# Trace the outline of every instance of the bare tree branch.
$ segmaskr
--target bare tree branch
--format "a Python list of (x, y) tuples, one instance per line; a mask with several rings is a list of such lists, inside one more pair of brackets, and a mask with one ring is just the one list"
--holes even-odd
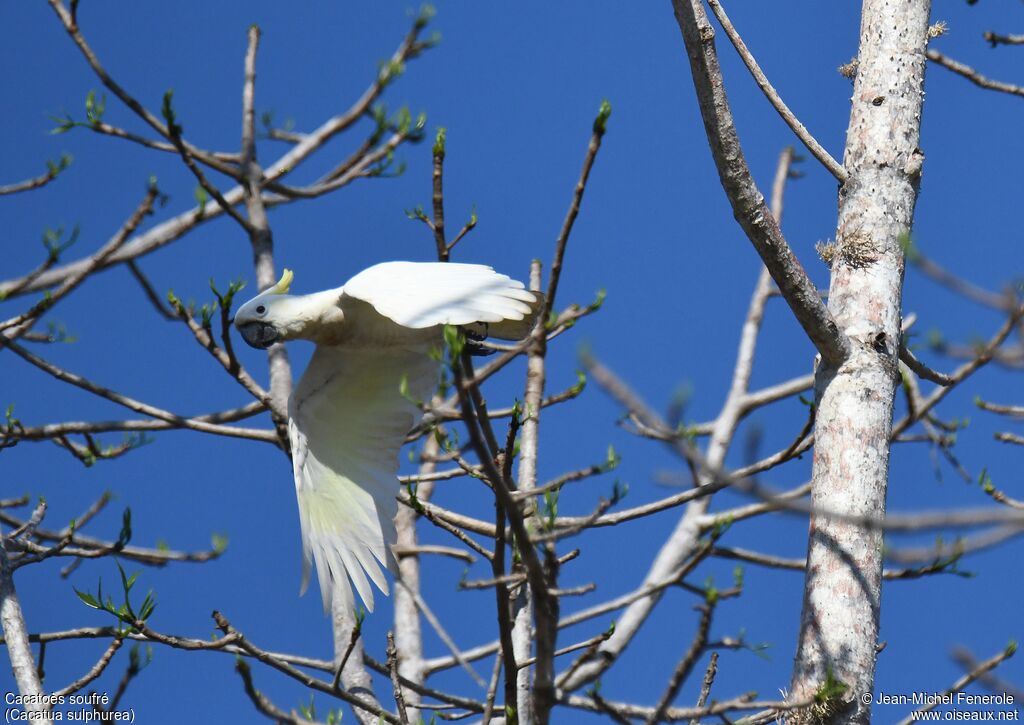
[(1024, 34), (1012, 35), (1006, 35), (998, 34), (992, 31), (986, 31), (983, 35), (984, 39), (994, 48), (1000, 45), (1024, 45)]
[(976, 665), (968, 672), (941, 693), (936, 693), (935, 702), (915, 711), (900, 721), (898, 725), (908, 725), (921, 719), (920, 715), (933, 710), (942, 702), (942, 697), (960, 692), (969, 685), (994, 669), (1007, 659), (1014, 655), (1018, 646), (1013, 643), (1005, 649), (990, 659)]
[(58, 177), (61, 172), (67, 168), (71, 161), (71, 157), (65, 154), (58, 163), (51, 161), (47, 162), (48, 169), (46, 173), (23, 181), (7, 185), (0, 185), (0, 196), (10, 195), (43, 187)]
[(1024, 87), (988, 78), (969, 66), (953, 59), (933, 49), (928, 49), (926, 54), (929, 60), (965, 78), (981, 88), (1001, 92), (1020, 97), (1024, 97)]
[(725, 12), (719, 0), (708, 0), (709, 5), (721, 24), (727, 35), (759, 87), (783, 120), (793, 131), (811, 154), (822, 163), (831, 174), (842, 184), (846, 181), (847, 173), (840, 163), (834, 159), (806, 129), (784, 102), (763, 72)]
[(27, 698), (24, 708), (29, 713), (47, 713), (50, 707), (44, 698), (45, 694), (29, 644), (29, 636), (21, 606), (15, 588), (12, 569), (6, 550), (6, 537), (0, 531), (0, 621), (14, 677), (19, 693)]
[(695, 0), (673, 0), (673, 5), (690, 61), (692, 75), (707, 135), (722, 184), (738, 222), (761, 257), (798, 321), (827, 364), (837, 367), (850, 355), (850, 344), (821, 300), (815, 287), (788, 245), (751, 176), (742, 152), (725, 91), (714, 43), (714, 33), (701, 4)]

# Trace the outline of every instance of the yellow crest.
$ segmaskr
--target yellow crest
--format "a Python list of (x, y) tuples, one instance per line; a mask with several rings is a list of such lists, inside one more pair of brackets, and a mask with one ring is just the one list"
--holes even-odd
[(288, 294), (294, 275), (292, 270), (285, 268), (280, 279), (269, 291), (270, 291), (276, 294)]

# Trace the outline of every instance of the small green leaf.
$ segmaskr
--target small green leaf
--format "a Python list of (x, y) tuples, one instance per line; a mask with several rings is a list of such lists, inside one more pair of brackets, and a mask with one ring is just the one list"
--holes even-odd
[(418, 205), (410, 210), (408, 209), (404, 212), (410, 220), (429, 221), (429, 220), (423, 209), (422, 205)]
[(436, 133), (435, 140), (432, 151), (435, 158), (440, 159), (444, 159), (446, 151), (446, 127), (439, 127)]
[(204, 214), (206, 206), (209, 200), (209, 196), (206, 190), (201, 185), (197, 185), (194, 190), (194, 194), (198, 207), (198, 213), (201, 217)]
[(417, 29), (421, 29), (425, 26), (435, 17), (437, 12), (435, 6), (430, 3), (424, 3), (421, 7), (417, 15), (416, 22)]
[(96, 609), (101, 609), (102, 607), (99, 601), (89, 593), (81, 591), (73, 587), (73, 590), (82, 602), (91, 608)]
[(921, 255), (915, 244), (909, 231), (903, 231), (897, 236), (897, 241), (907, 261), (911, 263), (916, 263), (921, 260)]
[(48, 159), (46, 163), (49, 177), (54, 178), (67, 168), (71, 163), (73, 157), (66, 153), (61, 156), (60, 160), (56, 162)]
[(85, 101), (85, 105), (86, 119), (90, 125), (97, 126), (101, 123), (105, 108), (105, 95), (97, 96), (95, 89), (91, 89), (87, 94)]
[(127, 545), (132, 536), (131, 513), (130, 507), (126, 507), (122, 516), (122, 525), (117, 542), (114, 545), (115, 550), (119, 551)]
[(611, 103), (605, 98), (600, 104), (599, 111), (593, 123), (593, 131), (596, 135), (600, 136), (606, 133), (607, 123), (612, 111)]
[(173, 106), (173, 97), (174, 91), (172, 87), (166, 91), (163, 96), (161, 111), (163, 117), (167, 124), (168, 132), (171, 136), (180, 136), (183, 129), (177, 123), (176, 115)]
[(450, 352), (451, 358), (454, 361), (460, 357), (465, 345), (465, 337), (463, 332), (459, 327), (451, 325), (445, 325), (443, 329), (443, 338)]
[(601, 465), (602, 472), (607, 472), (613, 470), (618, 467), (619, 463), (621, 462), (621, 458), (615, 450), (612, 444), (609, 443), (605, 462)]
[(49, 135), (57, 135), (65, 133), (76, 127), (78, 124), (69, 116), (60, 117), (51, 115), (50, 119), (56, 123), (57, 125), (49, 131)]
[(826, 679), (819, 687), (814, 696), (816, 701), (821, 703), (841, 697), (850, 687), (836, 678), (830, 666), (826, 671)]
[(211, 545), (214, 552), (218, 555), (223, 554), (227, 547), (229, 542), (227, 535), (216, 533), (211, 534)]
[(731, 527), (734, 522), (734, 517), (731, 515), (721, 516), (715, 519), (714, 523), (709, 532), (712, 541), (719, 539)]

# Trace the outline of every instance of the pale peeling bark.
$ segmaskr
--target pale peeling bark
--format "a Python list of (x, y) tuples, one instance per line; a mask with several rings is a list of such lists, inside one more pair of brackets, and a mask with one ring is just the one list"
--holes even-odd
[[(837, 369), (822, 362), (816, 377), (817, 408), (812, 498), (815, 510), (876, 518), (884, 516), (894, 395), (899, 381), (898, 358), (904, 260), (899, 239), (911, 229), (923, 155), (918, 148), (930, 0), (864, 0), (859, 53), (844, 163), (850, 177), (840, 192), (837, 242), (831, 258), (832, 274), (828, 308), (851, 342), (851, 356)], [(829, 675), (849, 688), (812, 722), (869, 723), (871, 710), (862, 695), (872, 692), (879, 626), (883, 542), (881, 533), (823, 515), (812, 515), (803, 611), (790, 697), (802, 699), (818, 691)], [(788, 722), (803, 722), (800, 715), (791, 715)]]
[[(394, 632), (399, 675), (420, 686), (425, 683), (422, 632), (420, 612), (410, 591), (420, 592), (420, 561), (417, 553), (398, 557), (399, 577), (404, 586), (396, 585), (394, 591)], [(397, 547), (411, 550), (418, 546), (416, 526), (418, 515), (411, 507), (401, 506), (396, 517)], [(434, 436), (429, 436), (424, 443), (422, 454), (424, 461), (418, 469), (418, 475), (427, 475), (437, 470), (434, 458), (439, 453), (439, 446)], [(404, 695), (410, 721), (417, 722), (421, 712), (416, 707), (420, 701), (419, 693), (406, 688)], [(423, 482), (418, 485), (417, 495), (420, 500), (429, 500), (434, 488), (433, 482)], [(435, 398), (430, 404), (435, 406), (439, 402)]]
[(21, 607), (15, 589), (12, 568), (6, 552), (4, 536), (0, 533), (0, 622), (19, 695), (28, 698), (27, 704), (14, 708), (40, 720), (48, 719), (49, 707), (42, 698), (45, 694), (30, 647), (28, 633)]
[[(351, 633), (357, 622), (354, 613), (343, 601), (341, 597), (334, 597), (332, 603), (332, 625), (334, 636), (335, 660), (336, 664), (341, 662), (347, 652), (350, 652), (340, 675), (340, 684), (352, 695), (377, 708), (381, 707), (374, 693), (372, 679), (363, 665), (364, 657), (363, 641), (361, 636), (351, 645)], [(359, 707), (352, 707), (352, 713), (362, 725), (377, 725), (379, 718), (371, 712)]]
[[(537, 485), (537, 467), (539, 444), (539, 421), (546, 378), (545, 371), (546, 340), (539, 334), (528, 354), (526, 383), (524, 395), (524, 414), (520, 438), (520, 456), (518, 470), (518, 486), (522, 489), (531, 489)], [(534, 628), (534, 598), (528, 583), (523, 583), (512, 605), (513, 626), (512, 637), (515, 662), (523, 662), (531, 657), (533, 640), (537, 634)], [(539, 713), (534, 711), (533, 686), (530, 667), (521, 667), (516, 676), (517, 703), (517, 721), (519, 725), (531, 725), (534, 721), (547, 723), (552, 699), (550, 694), (545, 693), (545, 703)], [(553, 685), (553, 673), (548, 668), (542, 673), (540, 669), (550, 667), (551, 662), (541, 660), (541, 651), (538, 645), (536, 670), (538, 685), (550, 689)], [(541, 266), (535, 259), (531, 266), (530, 290), (541, 291)], [(538, 319), (536, 332), (544, 324), (542, 317)], [(535, 522), (535, 510), (528, 513)], [(551, 648), (555, 647), (552, 641), (545, 643)], [(552, 267), (552, 275), (557, 275), (556, 269)], [(553, 299), (549, 293), (548, 304)]]
[[(534, 636), (532, 594), (527, 583), (523, 583), (512, 604), (513, 612), (513, 622), (512, 637), (514, 658), (517, 663), (528, 660), (532, 655), (532, 640)], [(516, 676), (516, 725), (530, 725), (534, 724), (533, 693), (529, 667), (521, 667)]]

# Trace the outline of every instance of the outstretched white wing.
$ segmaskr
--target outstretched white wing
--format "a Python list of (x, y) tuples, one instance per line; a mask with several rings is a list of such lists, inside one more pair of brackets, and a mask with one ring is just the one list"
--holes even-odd
[(491, 323), (510, 322), (489, 330), (493, 336), (514, 338), (525, 337), (528, 333), (541, 296), (524, 289), (523, 284), (484, 265), (449, 263), (386, 262), (373, 266), (356, 275), (343, 286), (342, 291), (346, 295), (369, 303), (382, 315), (407, 328), (420, 329), (444, 324), (466, 325), (478, 322)]
[(438, 368), (423, 347), (359, 348), (320, 345), (289, 401), (289, 430), (304, 549), (302, 592), (308, 587), (311, 560), (315, 561), (326, 612), (333, 597), (340, 597), (349, 608), (355, 607), (350, 580), (369, 611), (373, 611), (373, 593), (367, 577), (387, 595), (389, 589), (381, 566), (389, 567), (389, 545), (395, 541), (394, 517), (396, 512), (398, 453), (405, 436), (419, 416), (419, 410), (399, 391), (404, 378), (407, 382), (407, 394), (415, 399), (427, 398), (436, 382)]

